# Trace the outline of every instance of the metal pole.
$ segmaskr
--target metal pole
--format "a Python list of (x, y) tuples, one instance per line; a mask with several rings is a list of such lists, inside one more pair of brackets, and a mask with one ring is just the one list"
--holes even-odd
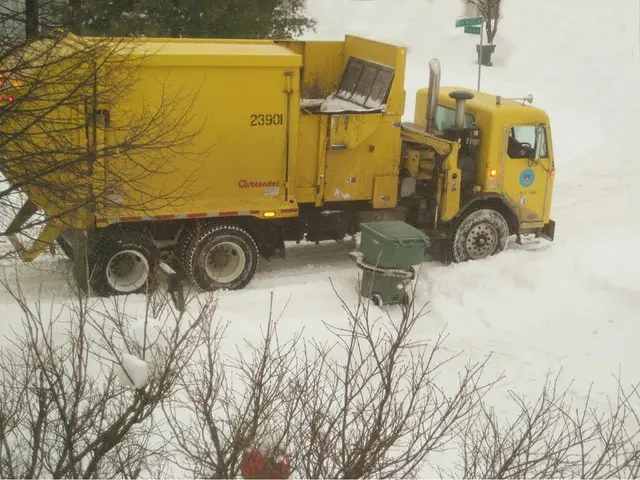
[(481, 31), (480, 36), (480, 46), (478, 54), (478, 81), (477, 90), (480, 91), (481, 77), (482, 64), (481, 59), (483, 51), (484, 28), (484, 17), (482, 17), (482, 22), (480, 27)]

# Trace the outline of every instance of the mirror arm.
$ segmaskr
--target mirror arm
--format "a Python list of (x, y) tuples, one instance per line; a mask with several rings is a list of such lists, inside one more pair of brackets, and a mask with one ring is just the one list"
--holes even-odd
[(535, 140), (534, 154), (532, 160), (536, 162), (540, 162), (541, 151), (542, 145), (542, 141), (544, 137), (544, 133), (543, 126), (539, 124), (536, 125)]

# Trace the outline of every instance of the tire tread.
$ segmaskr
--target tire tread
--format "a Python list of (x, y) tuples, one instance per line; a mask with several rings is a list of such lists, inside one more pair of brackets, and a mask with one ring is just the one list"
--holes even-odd
[(157, 248), (148, 234), (131, 229), (116, 229), (104, 233), (102, 237), (91, 251), (89, 255), (89, 272), (90, 276), (89, 283), (93, 291), (100, 296), (109, 296), (123, 294), (114, 290), (107, 284), (105, 271), (108, 259), (104, 257), (111, 257), (118, 249), (119, 245), (126, 243), (136, 245), (142, 247), (150, 252), (149, 257), (150, 277), (146, 284), (138, 289), (127, 294), (141, 293), (154, 287), (153, 276), (153, 271), (157, 268), (158, 254)]
[[(453, 235), (449, 244), (450, 252), (451, 257), (455, 263), (459, 263), (471, 260), (466, 253), (461, 253), (462, 247), (457, 245), (458, 239), (458, 234), (460, 230), (465, 228), (469, 218), (478, 217), (478, 220), (485, 216), (485, 220), (497, 229), (499, 234), (498, 243), (495, 250), (491, 254), (491, 256), (503, 251), (508, 246), (509, 232), (508, 222), (501, 213), (494, 209), (480, 206), (465, 213), (456, 223)], [(475, 223), (471, 223), (468, 228), (470, 228)]]
[(188, 233), (185, 239), (185, 244), (177, 250), (184, 252), (183, 257), (180, 261), (183, 262), (184, 267), (189, 280), (200, 288), (206, 291), (212, 289), (211, 286), (206, 284), (198, 278), (194, 273), (197, 267), (194, 263), (195, 255), (198, 246), (209, 237), (221, 231), (229, 231), (247, 241), (253, 257), (253, 263), (248, 274), (245, 279), (231, 289), (235, 290), (244, 288), (251, 280), (259, 264), (259, 256), (257, 243), (251, 235), (243, 228), (237, 225), (229, 223), (216, 223), (203, 228), (199, 231), (195, 229)]

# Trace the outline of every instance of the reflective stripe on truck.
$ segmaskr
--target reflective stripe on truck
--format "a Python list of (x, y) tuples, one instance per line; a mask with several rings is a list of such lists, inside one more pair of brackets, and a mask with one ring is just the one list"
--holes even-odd
[(176, 219), (186, 219), (209, 218), (225, 217), (248, 216), (255, 216), (267, 218), (279, 218), (296, 216), (298, 213), (298, 208), (290, 208), (288, 209), (281, 209), (269, 211), (254, 210), (248, 211), (235, 211), (213, 212), (178, 214), (159, 215), (153, 216), (132, 216), (122, 217), (100, 218), (95, 220), (98, 225), (107, 225), (119, 223), (125, 223), (147, 221), (156, 221)]

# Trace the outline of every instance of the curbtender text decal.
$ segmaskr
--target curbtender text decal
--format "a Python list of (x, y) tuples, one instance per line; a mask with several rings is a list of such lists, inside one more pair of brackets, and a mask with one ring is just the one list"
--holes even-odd
[(238, 186), (241, 188), (263, 188), (278, 187), (280, 182), (274, 181), (252, 181), (243, 179), (238, 182)]

